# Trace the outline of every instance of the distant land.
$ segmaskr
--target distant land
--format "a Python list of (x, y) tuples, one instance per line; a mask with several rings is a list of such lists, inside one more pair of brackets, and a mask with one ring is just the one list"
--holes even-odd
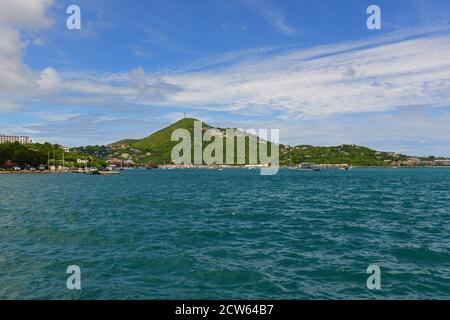
[[(354, 166), (396, 166), (429, 165), (447, 164), (448, 159), (431, 157), (416, 157), (390, 152), (374, 150), (366, 147), (354, 145), (344, 145), (329, 147), (307, 145), (291, 146), (280, 143), (280, 164), (284, 166), (297, 165), (301, 163), (326, 164), (346, 164)], [(177, 129), (188, 129), (193, 137), (194, 122), (199, 120), (191, 118), (185, 118), (142, 139), (124, 139), (105, 146), (86, 146), (74, 148), (73, 151), (91, 156), (112, 163), (131, 165), (145, 165), (152, 164), (156, 165), (171, 164), (171, 150), (178, 142), (171, 141), (172, 132)], [(203, 131), (213, 127), (203, 122)], [(225, 133), (226, 128), (215, 128)]]
[[(187, 129), (193, 138), (194, 122), (199, 120), (191, 118), (185, 118), (142, 139), (125, 139), (107, 145), (85, 146), (71, 148), (69, 153), (64, 151), (61, 145), (46, 143), (40, 143), (22, 144), (18, 142), (10, 142), (0, 143), (0, 169), (6, 169), (18, 166), (25, 167), (52, 166), (73, 168), (88, 167), (104, 168), (109, 165), (113, 165), (125, 167), (140, 166), (156, 166), (172, 164), (171, 157), (172, 148), (180, 142), (171, 141), (172, 132), (177, 129)], [(327, 166), (345, 165), (366, 167), (403, 166), (450, 166), (450, 159), (433, 157), (416, 157), (390, 152), (374, 150), (366, 147), (354, 145), (344, 145), (329, 147), (307, 145), (291, 146), (279, 144), (280, 166), (296, 166), (303, 163), (308, 163)], [(228, 140), (225, 135), (226, 128), (215, 128), (224, 135), (224, 151)], [(248, 135), (246, 135), (246, 164), (248, 161)], [(203, 123), (203, 131), (214, 127)], [(203, 147), (210, 143), (204, 142)]]

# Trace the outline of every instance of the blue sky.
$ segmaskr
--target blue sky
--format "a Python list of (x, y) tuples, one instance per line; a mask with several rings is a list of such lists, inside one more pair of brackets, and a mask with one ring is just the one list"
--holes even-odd
[[(187, 114), (214, 125), (247, 128), (279, 128), (283, 143), (330, 145), (353, 143), (380, 149), (420, 155), (450, 155), (450, 2), (446, 0), (339, 1), (335, 0), (301, 1), (252, 0), (164, 1), (98, 1), (4, 0), (0, 6), (0, 68), (4, 76), (0, 80), (0, 134), (30, 134), (35, 140), (76, 145), (109, 143), (119, 139), (143, 137)], [(66, 30), (66, 6), (76, 4), (81, 8), (82, 30)], [(382, 14), (382, 30), (368, 30), (366, 9), (371, 4), (379, 4)]]

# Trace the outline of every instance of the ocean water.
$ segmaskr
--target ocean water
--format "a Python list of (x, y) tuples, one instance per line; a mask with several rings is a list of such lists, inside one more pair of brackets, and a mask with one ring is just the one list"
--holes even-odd
[[(73, 174), (24, 175), (0, 175), (0, 299), (450, 299), (450, 169), (355, 169), (350, 171), (326, 170), (319, 172), (306, 172), (284, 169), (276, 176), (260, 176), (258, 170), (232, 169), (222, 171), (193, 169), (189, 170), (139, 170), (123, 172), (120, 176), (93, 176)], [(66, 268), (70, 265), (80, 265), (82, 290), (69, 291), (66, 287)], [(381, 268), (381, 290), (373, 291), (366, 288), (367, 267), (374, 264)]]

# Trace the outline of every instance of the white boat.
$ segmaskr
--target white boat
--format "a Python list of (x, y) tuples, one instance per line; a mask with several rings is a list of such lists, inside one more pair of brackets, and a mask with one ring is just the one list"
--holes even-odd
[(319, 171), (321, 170), (320, 166), (310, 163), (301, 163), (298, 169), (296, 170), (307, 171)]

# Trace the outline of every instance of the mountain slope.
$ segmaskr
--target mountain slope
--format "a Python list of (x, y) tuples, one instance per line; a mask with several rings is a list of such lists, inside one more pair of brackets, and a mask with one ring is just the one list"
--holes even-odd
[[(318, 164), (346, 164), (358, 166), (378, 166), (391, 165), (408, 159), (407, 156), (389, 152), (381, 152), (365, 147), (353, 145), (345, 145), (330, 147), (322, 147), (307, 145), (302, 145), (293, 147), (280, 144), (280, 165), (296, 165), (300, 163), (306, 162)], [(142, 139), (127, 139), (116, 142), (101, 148), (106, 148), (107, 153), (103, 159), (111, 159), (132, 160), (138, 164), (145, 165), (150, 163), (157, 164), (171, 164), (171, 154), (173, 147), (179, 143), (171, 141), (172, 132), (177, 129), (185, 129), (189, 131), (193, 140), (194, 122), (199, 120), (191, 118), (185, 118)], [(248, 138), (246, 138), (246, 163), (248, 163)], [(203, 131), (213, 127), (203, 123)], [(224, 150), (229, 139), (224, 138)], [(215, 128), (224, 133), (226, 129), (220, 128)], [(102, 154), (103, 149), (98, 151), (95, 155)], [(203, 148), (209, 144), (203, 141)]]
[[(201, 120), (190, 118), (185, 118), (142, 139), (127, 139), (116, 142), (108, 146), (113, 151), (112, 156), (117, 157), (124, 154), (131, 155), (134, 161), (141, 164), (149, 164), (147, 163), (161, 164), (165, 163), (168, 164), (172, 163), (171, 158), (172, 149), (180, 142), (171, 140), (172, 132), (178, 129), (185, 129), (190, 132), (192, 149), (194, 146), (194, 123)], [(226, 129), (222, 128), (215, 128), (202, 122), (202, 129), (203, 133), (207, 130), (213, 128), (219, 130), (222, 134), (224, 143), (223, 147), (226, 151), (226, 147), (230, 139), (226, 137)], [(240, 135), (246, 135), (245, 162), (249, 163), (248, 134), (238, 131)], [(237, 142), (235, 139), (235, 164), (237, 161)], [(203, 142), (203, 150), (210, 143), (208, 142)], [(193, 148), (191, 153), (193, 158), (194, 154)], [(227, 156), (224, 155), (224, 162)], [(268, 148), (270, 150), (270, 142)], [(192, 158), (192, 163), (194, 162)]]
[[(194, 132), (194, 122), (199, 120), (191, 118), (184, 118), (171, 125), (156, 132), (147, 137), (137, 141), (130, 144), (133, 147), (144, 150), (148, 150), (166, 152), (169, 148), (171, 152), (171, 149), (179, 142), (172, 142), (171, 137), (174, 130), (181, 129), (185, 129), (189, 131), (193, 138)], [(209, 125), (203, 123), (203, 128), (206, 129), (211, 128)]]
[[(109, 145), (113, 149), (120, 149), (121, 153), (133, 154), (135, 161), (142, 163), (149, 163), (149, 162), (158, 164), (167, 163), (171, 163), (171, 153), (174, 146), (179, 143), (175, 141), (171, 141), (172, 132), (178, 129), (185, 129), (189, 131), (192, 138), (194, 135), (194, 122), (199, 120), (192, 118), (184, 118), (167, 127), (160, 130), (142, 139), (127, 139), (119, 141)], [(212, 127), (204, 123), (203, 124), (203, 131)]]
[(288, 152), (283, 153), (282, 159), (284, 163), (288, 164), (290, 160), (294, 164), (308, 162), (318, 164), (348, 164), (356, 166), (380, 166), (389, 165), (399, 161), (405, 161), (409, 157), (391, 152), (381, 152), (365, 147), (354, 145), (344, 145), (329, 147), (322, 147), (307, 145), (301, 145), (295, 147), (289, 148)]

